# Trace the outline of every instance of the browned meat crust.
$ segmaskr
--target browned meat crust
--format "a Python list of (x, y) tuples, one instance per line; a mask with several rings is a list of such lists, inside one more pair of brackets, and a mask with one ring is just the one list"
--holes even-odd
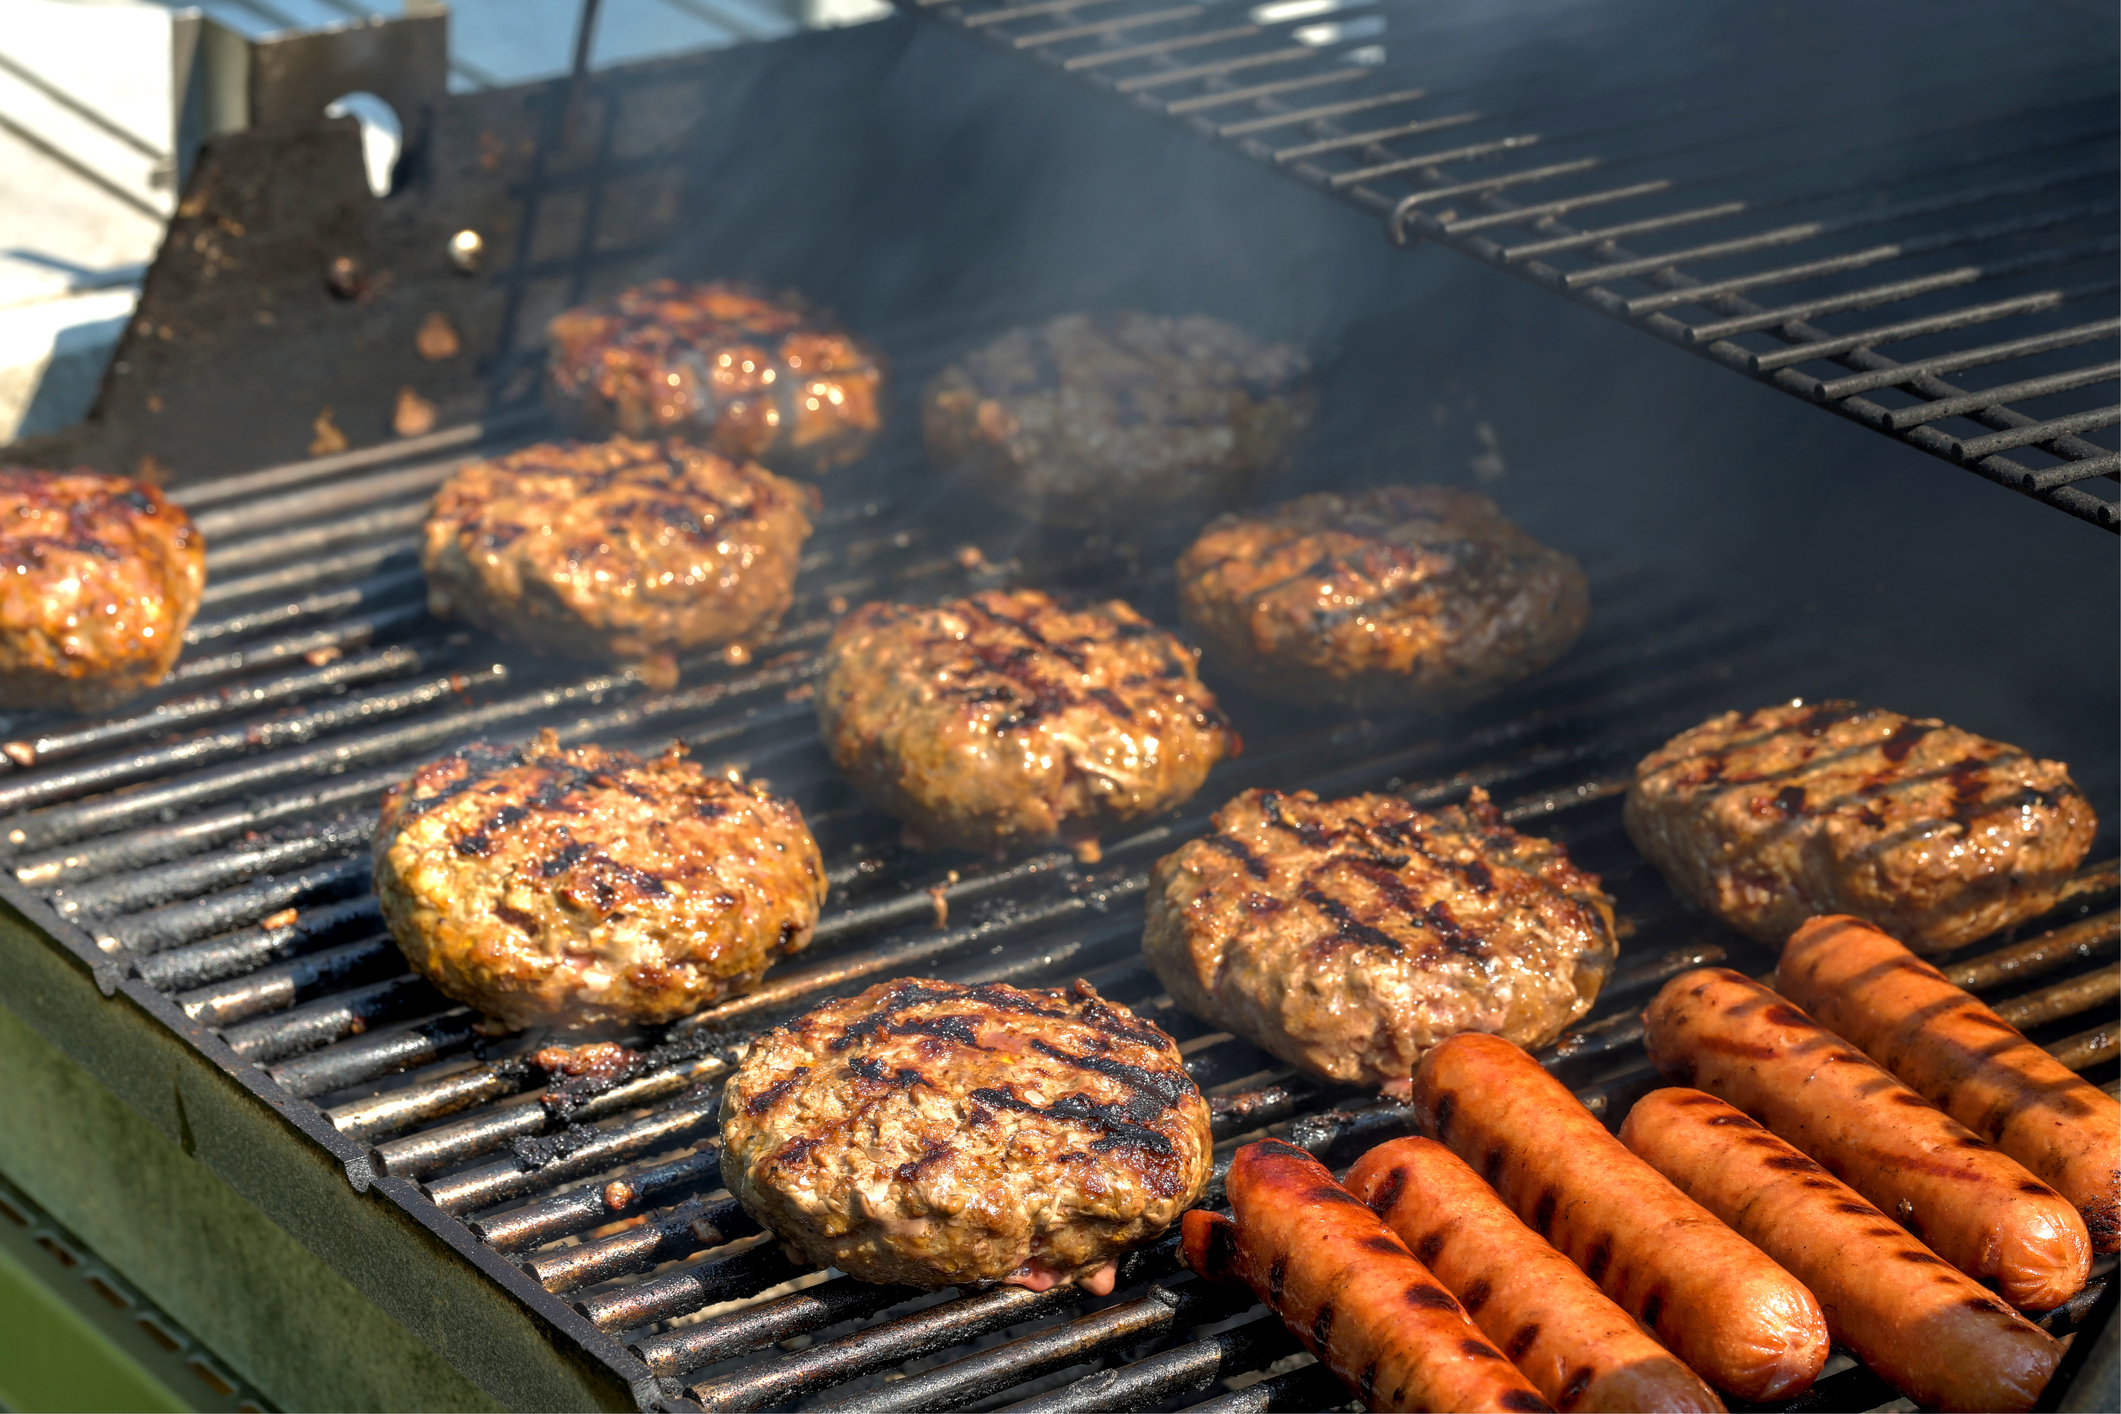
[(813, 1260), (865, 1280), (928, 1287), (997, 1282), (1040, 1288), (1071, 1281), (1099, 1293), (1111, 1290), (1114, 1258), (1163, 1232), (1198, 1198), (1211, 1172), (1209, 1112), (1169, 1036), (1078, 982), (1067, 991), (901, 979), (825, 1005), (758, 1038), (727, 1085), (722, 1109), (723, 1179), (755, 1219)]
[(1361, 492), (1310, 494), (1256, 515), (1226, 515), (1209, 525), (1178, 561), (1181, 616), (1208, 646), (1210, 671), (1224, 671), (1258, 693), (1285, 700), (1337, 702), (1358, 707), (1411, 706), (1437, 710), (1468, 706), (1548, 666), (1571, 647), (1590, 618), (1586, 580), (1574, 557), (1543, 546), (1502, 516), (1491, 500), (1474, 492), (1433, 486), (1388, 486)]
[(577, 435), (647, 437), (670, 434), (692, 437), (730, 457), (760, 461), (778, 471), (812, 476), (849, 463), (866, 451), (880, 427), (884, 370), (879, 356), (852, 337), (821, 320), (792, 295), (768, 296), (731, 282), (691, 283), (662, 280), (562, 313), (551, 324), (547, 407)]
[(811, 488), (676, 441), (645, 443), (620, 438), (596, 444), (537, 445), (459, 470), (436, 494), (425, 530), (424, 559), (431, 612), (458, 617), (533, 648), (592, 660), (642, 661), (706, 646), (754, 642), (769, 635), (788, 606), (817, 495)]
[(182, 651), (184, 633), (199, 605), (205, 582), (205, 543), (186, 514), (154, 488), (125, 478), (81, 470), (59, 473), (0, 466), (0, 707), (103, 710), (161, 681)]
[(1215, 814), (1213, 832), (1160, 859), (1151, 876), (1143, 947), (1146, 960), (1179, 1004), (1319, 1078), (1364, 1087), (1405, 1081), (1424, 1052), (1462, 1030), (1495, 1033), (1530, 1049), (1548, 1043), (1590, 1009), (1618, 954), (1611, 904), (1595, 876), (1573, 866), (1561, 846), (1513, 831), (1477, 788), (1468, 805), (1424, 814), (1397, 797), (1373, 794), (1326, 802), (1309, 792), (1246, 791)]
[(550, 1025), (572, 1030), (671, 1020), (755, 986), (775, 959), (807, 947), (827, 889), (821, 857), (797, 807), (762, 790), (708, 774), (675, 745), (654, 761), (589, 745), (563, 751), (548, 732), (523, 751), (478, 744), (434, 761), (387, 794), (374, 843), (375, 885), (386, 922), (411, 966), (444, 993), (512, 1026)]
[(1229, 323), (1204, 316), (1163, 317), (1123, 311), (1106, 315), (1067, 314), (1037, 328), (1013, 330), (939, 374), (923, 393), (923, 424), (929, 452), (939, 468), (965, 476), (1001, 504), (1033, 518), (1065, 527), (1111, 524), (1182, 501), (1201, 509), (1233, 503), (1286, 463), (1293, 445), (1308, 428), (1316, 411), (1305, 358), (1291, 345), (1262, 345)]
[(1073, 608), (1038, 590), (987, 591), (930, 608), (884, 603), (865, 605), (843, 619), (826, 649), (816, 701), (822, 736), (837, 765), (871, 801), (904, 820), (924, 843), (992, 851), (1067, 839), (1092, 856), (1100, 829), (1160, 812), (1192, 796), (1217, 761), (1238, 751), (1238, 739), (1195, 674), (1194, 653), (1120, 601)]
[(1679, 735), (1638, 764), (1623, 816), (1630, 838), (1680, 894), (1742, 933), (1776, 946), (1813, 915), (1842, 913), (1864, 919), (1919, 952), (1952, 949), (2048, 910), (2090, 846), (2097, 817), (2063, 765), (1928, 719), (1838, 701), (1726, 713)]

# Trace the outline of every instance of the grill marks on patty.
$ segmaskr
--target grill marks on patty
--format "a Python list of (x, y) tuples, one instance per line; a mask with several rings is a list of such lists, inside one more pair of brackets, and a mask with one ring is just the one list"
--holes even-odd
[[(1026, 1098), (1023, 1092), (1072, 1083), (1046, 1074), (1016, 1085), (976, 1087), (963, 1092), (971, 1102), (964, 1122), (975, 1127), (989, 1122), (981, 1107), (1039, 1117), (1101, 1132), (1087, 1147), (1094, 1153), (1133, 1151), (1165, 1160), (1175, 1153), (1172, 1137), (1164, 1129), (1187, 1101), (1200, 1095), (1165, 1034), (1090, 994), (1057, 1005), (1044, 999), (1066, 994), (1020, 990), (1000, 983), (969, 987), (902, 978), (878, 995), (865, 993), (866, 1013), (817, 1025), (814, 1014), (776, 1028), (777, 1034), (798, 1033), (809, 1050), (836, 1055), (861, 1048), (844, 1066), (847, 1074), (882, 1086), (849, 1115), (841, 1127), (857, 1126), (895, 1091), (919, 1084), (947, 1093), (964, 1051), (998, 1055), (1034, 1052), (1070, 1071), (1101, 1077), (1127, 1091), (1125, 1100), (1101, 1100), (1081, 1089), (1068, 1090), (1045, 1103)], [(799, 1067), (746, 1102), (746, 1113), (765, 1114), (784, 1102), (812, 1067)], [(866, 1051), (895, 1038), (923, 1038), (943, 1045), (917, 1047), (918, 1065), (887, 1065)], [(1175, 1065), (1161, 1070), (1119, 1059), (1111, 1053), (1123, 1046), (1167, 1053)], [(1086, 1049), (1081, 1053), (1051, 1043), (1038, 1023), (1062, 1023), (1057, 1031)], [(937, 1012), (939, 1006), (967, 1008)]]
[(1117, 1254), (1163, 1230), (1196, 1198), (1210, 1171), (1208, 1111), (1169, 1037), (1078, 983), (1067, 991), (901, 979), (824, 1005), (759, 1037), (730, 1081), (723, 1117), (724, 1179), (760, 1222), (816, 1259), (868, 1280), (933, 1286), (989, 1281), (1093, 1280)]
[(893, 604), (868, 604), (843, 618), (825, 652), (817, 702), (821, 734), (837, 765), (872, 801), (904, 820), (924, 842), (992, 852), (1017, 845), (1093, 839), (1100, 828), (1155, 813), (1192, 795), (1215, 762), (1241, 747), (1212, 696), (1193, 673), (1193, 654), (1122, 602), (1076, 606), (1036, 590), (990, 591), (927, 608)]
[(1368, 1086), (1405, 1078), (1422, 1052), (1458, 1030), (1494, 1031), (1527, 1046), (1544, 1044), (1590, 1007), (1618, 950), (1610, 908), (1596, 877), (1575, 868), (1558, 846), (1514, 832), (1477, 789), (1467, 805), (1425, 814), (1398, 797), (1371, 795), (1324, 802), (1311, 793), (1243, 792), (1215, 815), (1213, 832), (1158, 860), (1151, 877), (1143, 953), (1180, 1004), (1324, 1080)]
[(764, 792), (706, 772), (674, 748), (653, 761), (592, 746), (564, 751), (548, 732), (527, 749), (474, 744), (426, 766), (386, 796), (375, 843), (377, 888), (386, 919), (411, 964), (447, 994), (518, 1026), (539, 1023), (577, 1026), (668, 1021), (757, 982), (774, 959), (807, 945), (826, 887), (821, 857), (796, 808)]
[(2089, 846), (2096, 819), (2063, 765), (1928, 719), (1836, 701), (1728, 713), (1680, 735), (1639, 763), (1625, 810), (1630, 835), (1680, 892), (1756, 938), (1779, 943), (1805, 916), (1844, 911), (1865, 918), (1919, 948), (1953, 947), (2042, 911)]

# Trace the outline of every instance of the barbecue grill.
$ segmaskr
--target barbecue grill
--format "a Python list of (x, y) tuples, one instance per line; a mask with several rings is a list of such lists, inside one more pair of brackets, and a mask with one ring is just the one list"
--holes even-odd
[[(904, 974), (1047, 985), (1082, 977), (1171, 1030), (1213, 1106), (1218, 1142), (1276, 1133), (1338, 1165), (1410, 1126), (1401, 1106), (1323, 1087), (1175, 1009), (1139, 960), (1146, 869), (1245, 785), (1392, 791), (1438, 806), (1483, 786), (1520, 828), (1559, 839), (1616, 894), (1629, 936), (1598, 1008), (1541, 1058), (1614, 1120), (1651, 1084), (1635, 1014), (1665, 977), (1712, 960), (1764, 973), (1772, 955), (1686, 911), (1624, 840), (1618, 802), (1636, 758), (1715, 710), (1842, 693), (1945, 718), (2068, 760), (2103, 820), (2091, 861), (2054, 914), (1946, 959), (1947, 971), (2098, 1084), (2116, 1076), (2116, 642), (2108, 542), (1642, 341), (1626, 339), (1459, 260), (1395, 254), (1367, 222), (940, 25), (901, 19), (837, 34), (439, 104), (395, 227), (406, 251), (476, 207), (499, 260), (475, 279), (412, 265), (369, 305), (325, 290), (322, 259), (367, 217), (279, 245), (310, 264), (234, 266), (302, 330), (408, 328), (447, 290), (484, 350), (485, 406), (427, 436), (250, 470), (225, 465), (211, 410), (247, 399), (263, 436), (307, 436), (315, 406), (278, 407), (275, 344), (206, 315), (194, 233), (231, 214), (204, 202), (179, 220), (102, 405), (102, 446), (143, 446), (150, 368), (171, 411), (155, 453), (209, 541), (210, 589), (177, 671), (158, 693), (99, 719), (16, 717), (0, 735), (0, 894), (13, 909), (0, 988), (12, 1010), (181, 1144), (449, 1368), (452, 1400), (686, 1408), (1317, 1409), (1347, 1398), (1271, 1315), (1185, 1276), (1169, 1239), (1130, 1256), (1113, 1295), (884, 1289), (792, 1264), (722, 1191), (714, 1142), (717, 1088), (750, 1035), (821, 1000)], [(2015, 29), (2012, 62), (1928, 19), (1902, 36), (1954, 103), (1846, 85), (1850, 34), (1724, 92), (1715, 66), (1671, 88), (1696, 12), (1634, 7), (1598, 84), (1572, 109), (1564, 80), (1582, 60), (1569, 6), (1530, 10), (1559, 37), (1528, 49), (1455, 10), (1285, 8), (1283, 16), (1074, 4), (935, 7), (954, 26), (1046, 59), (1356, 202), (1408, 239), (1450, 245), (1771, 382), (1935, 452), (1947, 372), (2023, 357), (2075, 389), (2086, 344), (2112, 335), (2110, 70), (2076, 71), (2111, 24), (2059, 9)], [(1122, 597), (1171, 624), (1174, 545), (1144, 534), (1054, 532), (965, 504), (925, 466), (913, 400), (928, 375), (1009, 324), (1115, 302), (1205, 308), (1313, 347), (1325, 396), (1318, 443), (1279, 491), (1407, 478), (1478, 483), (1536, 535), (1583, 558), (1596, 609), (1586, 638), (1552, 671), (1454, 718), (1320, 716), (1228, 694), (1247, 746), (1190, 804), (1081, 862), (1060, 850), (1003, 861), (912, 851), (829, 770), (807, 700), (818, 646), (848, 604), (1018, 582)], [(572, 300), (664, 272), (800, 282), (891, 358), (897, 404), (877, 451), (831, 480), (785, 627), (748, 662), (688, 661), (678, 689), (522, 653), (426, 616), (414, 541), (428, 492), (459, 464), (547, 434), (530, 390), (543, 316)], [(674, 736), (798, 800), (825, 850), (834, 891), (812, 947), (746, 995), (634, 1041), (641, 1062), (612, 1082), (547, 1085), (527, 1038), (493, 1035), (405, 971), (370, 896), (366, 844), (382, 786), (470, 737), (517, 741), (548, 725), (566, 741), (653, 748)], [(1937, 290), (2015, 312), (1893, 310), (2015, 351), (1914, 343), (1895, 368), (1822, 311), (1739, 304), (1800, 262), (1832, 260), (1854, 313), (1879, 279), (1930, 279), (1923, 251), (1985, 272)], [(129, 1242), (138, 1285), (212, 1343), (214, 1331), (155, 1285), (211, 1286), (216, 1254), (138, 1240), (139, 1213), (70, 1209), (103, 1182), (92, 1153), (10, 1178), (90, 1243)], [(2019, 489), (2026, 447), (2095, 480), (2114, 455), (2007, 405), (2037, 396), (2014, 385), (1961, 408), (2020, 440), (1954, 456)], [(214, 1349), (271, 1398), (332, 1403), (301, 1371), (315, 1313), (289, 1311), (286, 1344)], [(2051, 1326), (2082, 1331), (2051, 1399), (2093, 1358), (2084, 1408), (2111, 1385), (2111, 1261)], [(1844, 1356), (1796, 1408), (1873, 1409), (1894, 1393)], [(661, 131), (679, 92), (719, 94), (711, 159)], [(1636, 252), (1610, 242), (1679, 231), (1767, 267)], [(1417, 54), (1481, 106), (1396, 98)], [(1558, 224), (1604, 204), (1665, 198), (1626, 233)], [(795, 99), (746, 74), (793, 52), (814, 77)], [(2037, 496), (2101, 523), (2082, 481), (2049, 479)], [(364, 387), (412, 381), (377, 337)], [(795, 108), (835, 89), (865, 100), (799, 126)], [(201, 158), (207, 179), (265, 152), (236, 142)], [(478, 191), (480, 139), (499, 130), (511, 153)], [(1854, 262), (1841, 242), (1890, 236), (1903, 252)], [(227, 352), (189, 377), (157, 347)], [(1751, 215), (1767, 230), (1699, 238), (1694, 226)], [(1810, 34), (1827, 11), (1798, 5), (1784, 35)]]

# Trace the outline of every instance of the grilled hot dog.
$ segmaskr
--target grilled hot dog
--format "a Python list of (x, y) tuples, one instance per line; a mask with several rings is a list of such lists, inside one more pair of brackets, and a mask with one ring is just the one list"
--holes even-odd
[(1441, 1143), (1410, 1137), (1374, 1147), (1350, 1171), (1345, 1186), (1373, 1208), (1557, 1409), (1564, 1411), (1722, 1411), (1725, 1406), (1702, 1380), (1649, 1336), (1571, 1261), (1526, 1227), (1469, 1167)]
[(2060, 1356), (2058, 1343), (1964, 1275), (1941, 1261), (1852, 1190), (1730, 1105), (1695, 1089), (1655, 1091), (1634, 1106), (1620, 1132), (1622, 1142), (1805, 1283), (1821, 1302), (1832, 1336), (1923, 1408), (1974, 1411), (2030, 1410)]
[(2121, 1104), (2067, 1068), (1890, 936), (1859, 920), (1837, 915), (1810, 919), (1788, 940), (1777, 974), (1776, 989), (1975, 1133), (2001, 1149), (2079, 1208), (2096, 1252), (2121, 1251)]
[(1672, 978), (1645, 1012), (1647, 1050), (1661, 1072), (1676, 1083), (1706, 1089), (1757, 1119), (1895, 1218), (1934, 1252), (2023, 1308), (2045, 1311), (2083, 1287), (2092, 1255), (2085, 1224), (2065, 1199), (1770, 989), (1728, 969), (1701, 969)]
[(1576, 1098), (1525, 1052), (1499, 1037), (1461, 1032), (1429, 1052), (1414, 1073), (1412, 1101), (1420, 1127), (1471, 1164), (1528, 1224), (1576, 1264), (1709, 1383), (1748, 1400), (1763, 1401), (1792, 1396), (1815, 1381), (1830, 1350), (1820, 1306), (1798, 1281), (1626, 1149)]
[(1310, 1154), (1277, 1141), (1263, 1141), (1236, 1151), (1226, 1186), (1236, 1222), (1199, 1209), (1185, 1214), (1182, 1231), (1185, 1261), (1205, 1278), (1239, 1277), (1280, 1316), (1306, 1347), (1372, 1409), (1444, 1411), (1550, 1411), (1550, 1406), (1514, 1366), (1479, 1333), (1455, 1300), (1366, 1206), (1352, 1198)]

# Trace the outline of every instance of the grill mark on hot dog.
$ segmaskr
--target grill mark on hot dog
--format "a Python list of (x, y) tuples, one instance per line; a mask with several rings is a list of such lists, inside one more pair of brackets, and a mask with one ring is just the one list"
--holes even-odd
[(1535, 1204), (1531, 1225), (1542, 1237), (1550, 1237), (1558, 1200), (1558, 1193), (1551, 1187), (1544, 1190)]
[(1326, 1347), (1332, 1328), (1335, 1316), (1335, 1308), (1331, 1300), (1321, 1304), (1314, 1317), (1309, 1334), (1311, 1343), (1315, 1349), (1322, 1350)]
[(1288, 1258), (1285, 1253), (1276, 1257), (1270, 1266), (1268, 1275), (1269, 1295), (1269, 1303), (1278, 1308), (1283, 1300), (1288, 1264)]
[(1537, 1321), (1526, 1323), (1513, 1333), (1505, 1347), (1508, 1358), (1514, 1362), (1520, 1359), (1538, 1338), (1542, 1329)]
[(1467, 1286), (1461, 1298), (1461, 1304), (1469, 1315), (1476, 1315), (1486, 1304), (1492, 1294), (1492, 1286), (1484, 1279), (1477, 1279)]
[(1644, 1301), (1639, 1318), (1646, 1327), (1656, 1329), (1667, 1299), (1662, 1290), (1653, 1290)]
[(1415, 1249), (1416, 1258), (1429, 1266), (1441, 1252), (1444, 1245), (1444, 1235), (1440, 1230), (1426, 1235)]
[(1418, 1282), (1408, 1285), (1403, 1294), (1406, 1303), (1413, 1308), (1457, 1311), (1461, 1310), (1460, 1303), (1439, 1285)]
[(1372, 1210), (1382, 1216), (1388, 1213), (1395, 1207), (1405, 1188), (1408, 1176), (1404, 1167), (1398, 1167), (1391, 1171), (1370, 1202)]
[(1586, 1274), (1595, 1282), (1601, 1282), (1609, 1265), (1611, 1256), (1610, 1238), (1603, 1238), (1594, 1244), (1586, 1256), (1584, 1267)]
[(1515, 1414), (1539, 1414), (1549, 1408), (1545, 1401), (1519, 1390), (1509, 1390), (1504, 1393), (1500, 1402), (1503, 1408)]
[(1573, 1408), (1582, 1397), (1595, 1373), (1591, 1367), (1585, 1366), (1573, 1372), (1569, 1381), (1562, 1393), (1562, 1397), (1557, 1403), (1557, 1407), (1564, 1410)]
[(1376, 1234), (1364, 1238), (1360, 1244), (1368, 1250), (1390, 1254), (1396, 1254), (1404, 1251), (1404, 1246), (1394, 1238), (1385, 1234)]

